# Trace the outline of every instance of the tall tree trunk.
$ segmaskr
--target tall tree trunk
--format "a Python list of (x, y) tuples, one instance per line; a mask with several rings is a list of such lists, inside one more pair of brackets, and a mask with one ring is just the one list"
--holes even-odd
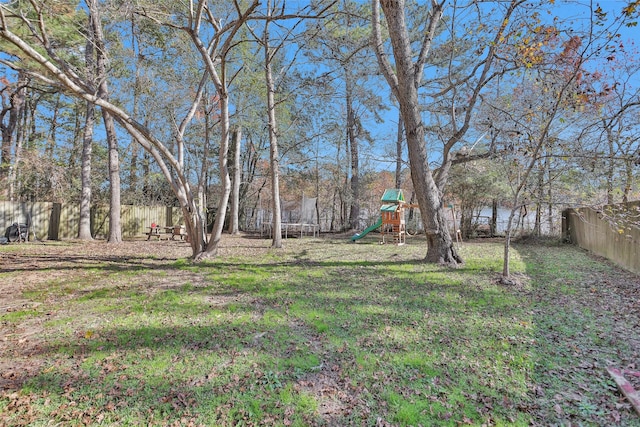
[(625, 165), (625, 177), (623, 193), (623, 200), (622, 198), (623, 203), (629, 203), (629, 197), (631, 193), (633, 181), (633, 160), (627, 157), (624, 159)]
[(490, 227), (490, 231), (491, 237), (492, 237), (496, 236), (497, 232), (497, 228), (498, 208), (498, 200), (496, 199), (492, 199), (492, 211)]
[(72, 141), (72, 147), (67, 156), (66, 161), (70, 170), (75, 170), (79, 164), (77, 159), (81, 160), (82, 144), (82, 140), (84, 129), (84, 120), (86, 112), (86, 102), (81, 100), (75, 99), (73, 110), (74, 123), (74, 127)]
[[(2, 141), (0, 149), (0, 194), (5, 193), (6, 198), (13, 199), (13, 195), (11, 189), (14, 185), (17, 171), (15, 170), (18, 166), (15, 162), (12, 156), (13, 146), (16, 139), (15, 135), (18, 122), (25, 104), (26, 85), (28, 84), (28, 77), (24, 74), (19, 72), (14, 90), (9, 95), (9, 105), (2, 105), (2, 110), (0, 113), (0, 128), (2, 136)], [(11, 163), (15, 163), (12, 171), (11, 167)], [(4, 120), (8, 113), (8, 120)]]
[(473, 231), (472, 227), (473, 219), (473, 207), (468, 206), (463, 202), (460, 207), (460, 227), (462, 238), (465, 239), (472, 237)]
[(83, 135), (82, 151), (81, 172), (81, 187), (80, 210), (78, 235), (78, 239), (85, 240), (92, 240), (90, 217), (90, 211), (92, 194), (91, 183), (92, 155), (93, 136), (95, 117), (95, 105), (87, 101), (86, 112)]
[[(505, 232), (505, 239), (503, 255), (503, 263), (502, 280), (508, 283), (510, 275), (510, 248), (511, 240), (513, 232), (513, 224), (516, 212), (520, 209), (520, 206), (515, 206), (511, 210), (509, 215)], [(519, 198), (519, 193), (513, 199), (517, 202)]]
[[(130, 196), (135, 196), (138, 202), (138, 173), (139, 155), (140, 147), (136, 140), (132, 136), (131, 141), (131, 157), (129, 165), (128, 184)], [(140, 63), (141, 61), (140, 54), (136, 54), (135, 71), (135, 77), (133, 89), (132, 110), (133, 117), (138, 117), (139, 107), (139, 96), (141, 84), (140, 73)], [(134, 29), (135, 25), (135, 14), (132, 14), (132, 38), (131, 42), (135, 54), (136, 38)]]
[[(221, 112), (221, 138), (219, 150), (219, 169), (221, 185), (221, 192), (210, 240), (204, 253), (197, 259), (216, 255), (222, 236), (228, 203), (229, 198), (231, 191), (231, 183), (228, 171), (228, 157), (229, 135), (229, 109), (228, 94), (224, 91), (219, 91)], [(200, 237), (204, 239), (204, 235)]]
[[(17, 128), (15, 134), (15, 144), (14, 163), (16, 166), (10, 170), (9, 179), (9, 188), (10, 200), (14, 200), (14, 197), (21, 194), (22, 189), (20, 176), (21, 168), (23, 147), (27, 132), (28, 127), (24, 125), (23, 129)], [(29, 119), (29, 115), (28, 106), (29, 102), (25, 94), (25, 101), (18, 115), (18, 123), (26, 124)]]
[[(91, 200), (92, 196), (91, 181), (92, 157), (93, 136), (95, 123), (95, 105), (87, 101), (86, 105), (82, 144), (81, 169), (81, 189), (78, 239), (85, 240), (92, 240), (90, 217)], [(85, 51), (85, 61), (89, 81), (94, 81), (95, 69), (94, 50), (91, 38), (87, 40)], [(93, 28), (92, 20), (90, 18), (89, 27)]]
[(233, 175), (229, 224), (229, 233), (235, 235), (239, 234), (239, 214), (240, 184), (241, 178), (240, 155), (242, 131), (239, 126), (234, 130), (232, 139), (233, 153)]
[[(46, 137), (46, 142), (44, 150), (44, 154), (46, 158), (53, 159), (54, 157), (54, 151), (56, 146), (57, 132), (59, 126), (58, 122), (58, 118), (60, 111), (60, 100), (61, 96), (59, 92), (54, 95), (55, 101), (49, 127), (49, 131)], [(51, 181), (46, 180), (43, 184), (43, 192), (52, 196), (53, 198), (54, 193)], [(49, 174), (52, 172), (52, 166), (48, 165), (47, 170)]]
[[(272, 248), (282, 248), (281, 223), (281, 214), (279, 184), (279, 155), (277, 135), (277, 125), (275, 111), (275, 86), (272, 71), (272, 60), (275, 53), (270, 47), (269, 32), (269, 19), (265, 20), (265, 26), (262, 43), (263, 44), (265, 63), (265, 77), (267, 93), (268, 124), (270, 147), (271, 180), (272, 188), (272, 203), (273, 219), (272, 228), (273, 232), (272, 239)], [(271, 1), (267, 0), (267, 10), (268, 18), (271, 16), (272, 9)]]
[[(102, 115), (108, 143), (110, 193), (109, 226), (109, 231), (107, 241), (110, 243), (120, 243), (122, 239), (120, 216), (121, 212), (121, 201), (120, 170), (118, 148), (118, 142), (113, 118), (108, 111), (102, 108)], [(87, 0), (91, 15), (93, 34), (93, 39), (96, 56), (96, 79), (99, 83), (97, 93), (98, 98), (102, 100), (109, 101), (109, 91), (107, 81), (107, 63), (101, 17), (97, 0)]]
[(357, 128), (358, 126), (353, 106), (353, 84), (349, 69), (345, 69), (346, 104), (347, 122), (347, 146), (350, 152), (350, 156), (351, 174), (350, 183), (351, 199), (349, 217), (349, 224), (351, 229), (355, 229), (359, 228), (360, 204), (359, 167), (359, 145), (357, 140), (359, 132)]
[(53, 158), (55, 145), (56, 147), (57, 131), (59, 126), (58, 122), (58, 118), (60, 111), (60, 100), (61, 96), (60, 93), (55, 93), (55, 102), (54, 107), (52, 112), (52, 116), (49, 129), (49, 133), (47, 137), (47, 141), (45, 149), (45, 155), (49, 158)]
[(198, 210), (200, 217), (204, 219), (203, 228), (204, 226), (203, 235), (206, 242), (208, 224), (207, 213), (208, 202), (207, 191), (209, 180), (209, 176), (210, 164), (209, 157), (211, 141), (211, 119), (210, 115), (212, 110), (209, 105), (210, 98), (206, 92), (204, 97), (205, 115), (205, 127), (204, 132), (205, 136), (204, 140), (202, 162), (200, 176), (198, 180), (197, 189)]
[(607, 136), (608, 150), (606, 174), (606, 188), (607, 204), (614, 204), (614, 193), (613, 195), (614, 181), (615, 161), (614, 156), (615, 152), (614, 147), (614, 139), (613, 132), (610, 127), (605, 125)]
[(542, 209), (543, 200), (544, 196), (544, 167), (541, 163), (538, 168), (537, 185), (538, 194), (536, 198), (536, 202), (535, 221), (533, 234), (538, 237), (541, 235)]
[(109, 157), (108, 165), (109, 171), (110, 191), (109, 232), (107, 240), (110, 243), (118, 243), (122, 241), (121, 222), (121, 193), (120, 170), (117, 136), (115, 130), (115, 125), (112, 116), (104, 109), (102, 109), (102, 114), (107, 136)]
[[(428, 248), (425, 260), (429, 262), (456, 265), (463, 262), (455, 248), (449, 232), (441, 194), (429, 165), (425, 142), (425, 133), (418, 101), (418, 86), (421, 78), (422, 68), (413, 63), (410, 41), (404, 15), (405, 10), (404, 1), (385, 1), (381, 2), (388, 28), (395, 60), (395, 73), (382, 50), (378, 9), (378, 0), (373, 0), (373, 21), (376, 53), (383, 72), (399, 104), (405, 128), (412, 181), (420, 209), (427, 239)], [(433, 11), (432, 19), (433, 27), (439, 22), (442, 11)]]
[[(15, 140), (16, 147), (14, 163), (19, 166), (22, 161), (22, 153), (24, 148), (34, 149), (36, 134), (36, 121), (35, 116), (38, 104), (38, 100), (34, 98), (33, 93), (27, 93), (27, 88), (25, 87), (24, 102), (18, 118), (18, 125), (16, 129)], [(18, 167), (12, 170), (12, 174), (10, 178), (10, 194), (21, 194), (22, 181), (20, 177), (22, 167)], [(14, 183), (17, 188), (14, 189)]]
[(548, 198), (547, 213), (548, 231), (548, 235), (551, 236), (555, 235), (555, 230), (553, 218), (553, 214), (552, 191), (552, 187), (551, 182), (549, 182), (548, 187), (547, 200)]
[(134, 197), (136, 202), (139, 202), (138, 168), (140, 162), (139, 158), (140, 152), (140, 148), (136, 141), (132, 138), (130, 143), (131, 151), (131, 158), (129, 163), (128, 180), (129, 194), (130, 192), (129, 198)]
[(151, 203), (152, 199), (150, 178), (151, 176), (151, 161), (150, 156), (148, 152), (144, 152), (142, 162), (142, 187), (141, 189), (143, 202), (147, 203)]
[(552, 236), (554, 235), (553, 210), (553, 187), (552, 183), (551, 162), (548, 155), (545, 159), (545, 171), (547, 178), (547, 193), (546, 197), (547, 205), (547, 225), (548, 223), (547, 235)]
[(318, 232), (320, 233), (322, 230), (322, 224), (320, 212), (320, 204), (316, 201), (320, 200), (320, 185), (319, 162), (319, 157), (318, 142), (316, 142), (315, 161), (314, 175), (316, 204), (315, 203), (317, 222), (318, 220)]

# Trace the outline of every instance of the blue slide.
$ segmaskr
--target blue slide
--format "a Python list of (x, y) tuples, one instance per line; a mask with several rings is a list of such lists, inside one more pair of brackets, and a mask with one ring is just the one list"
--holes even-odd
[(372, 231), (378, 228), (382, 225), (382, 217), (380, 217), (376, 223), (370, 226), (364, 230), (360, 233), (357, 233), (351, 237), (351, 241), (355, 241), (362, 238), (363, 237), (371, 231)]

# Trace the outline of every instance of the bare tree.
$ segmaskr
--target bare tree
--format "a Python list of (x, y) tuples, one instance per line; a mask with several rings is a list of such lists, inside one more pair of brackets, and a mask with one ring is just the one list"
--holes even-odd
[[(399, 104), (406, 135), (412, 179), (426, 232), (428, 244), (426, 260), (454, 265), (463, 262), (455, 249), (449, 233), (447, 223), (442, 205), (442, 198), (429, 165), (428, 157), (425, 145), (425, 133), (418, 98), (418, 90), (422, 77), (424, 66), (439, 23), (442, 17), (444, 3), (431, 2), (431, 15), (418, 59), (414, 63), (414, 55), (405, 18), (405, 0), (387, 1), (372, 0), (373, 43), (382, 72)], [(383, 44), (379, 13), (380, 3), (384, 12), (389, 31), (396, 68), (392, 66)]]
[[(109, 220), (109, 230), (107, 240), (110, 243), (118, 243), (122, 241), (121, 223), (120, 221), (121, 203), (120, 166), (118, 148), (118, 142), (114, 120), (109, 110), (102, 108), (101, 110), (107, 138), (108, 148), (108, 161), (110, 189)], [(107, 101), (109, 100), (109, 92), (107, 80), (107, 62), (101, 14), (97, 0), (87, 0), (87, 4), (89, 8), (92, 32), (91, 37), (94, 45), (96, 57), (95, 65), (96, 67), (97, 94), (98, 98)]]
[[(253, 32), (254, 38), (260, 45), (264, 53), (264, 60), (269, 142), (270, 150), (269, 156), (272, 199), (272, 248), (282, 248), (281, 204), (280, 199), (280, 158), (278, 136), (280, 132), (276, 115), (276, 108), (281, 102), (276, 99), (277, 91), (277, 76), (283, 77), (289, 69), (292, 63), (283, 66), (279, 73), (274, 74), (273, 66), (278, 54), (282, 52), (289, 40), (294, 34), (296, 28), (304, 18), (316, 18), (329, 8), (331, 4), (325, 7), (319, 15), (311, 16), (305, 15), (301, 12), (290, 14), (284, 13), (284, 4), (282, 9), (283, 13), (277, 15), (273, 13), (278, 9), (277, 5), (267, 0), (266, 7), (266, 13), (264, 17), (264, 29), (261, 37)], [(290, 20), (295, 19), (295, 23), (285, 31), (285, 35), (280, 39), (278, 43), (272, 44), (270, 30), (270, 23), (279, 20)]]
[[(238, 19), (228, 24), (223, 27), (218, 19), (213, 16), (210, 9), (206, 7), (206, 0), (200, 0), (195, 8), (190, 9), (188, 33), (202, 58), (208, 73), (216, 89), (220, 104), (220, 114), (221, 136), (219, 150), (219, 159), (218, 164), (222, 191), (217, 208), (217, 214), (214, 222), (211, 236), (206, 249), (200, 257), (215, 255), (221, 239), (228, 202), (231, 191), (231, 183), (228, 171), (228, 154), (230, 123), (229, 116), (229, 97), (227, 77), (227, 57), (233, 45), (233, 37), (248, 19), (259, 3), (255, 0), (244, 12), (238, 11)], [(215, 34), (230, 33), (220, 47), (218, 39), (211, 40), (206, 46), (201, 37), (202, 26), (203, 20), (208, 23)], [(219, 62), (219, 73), (217, 63)]]
[[(122, 108), (94, 93), (90, 84), (76, 73), (73, 66), (57, 53), (56, 46), (49, 43), (46, 9), (34, 7), (33, 14), (28, 17), (4, 4), (0, 5), (0, 37), (30, 61), (18, 62), (2, 60), (4, 64), (16, 69), (22, 69), (30, 75), (52, 85), (64, 87), (69, 93), (93, 103), (107, 112), (153, 157), (180, 204), (189, 236), (194, 260), (198, 260), (215, 254), (219, 243), (230, 190), (230, 183), (226, 166), (229, 131), (228, 110), (228, 96), (225, 71), (225, 56), (233, 46), (233, 37), (258, 5), (257, 1), (242, 11), (237, 8), (237, 18), (228, 20), (223, 27), (203, 0), (187, 10), (188, 26), (178, 28), (189, 33), (192, 41), (205, 63), (205, 72), (212, 80), (219, 94), (221, 110), (221, 138), (219, 164), (224, 189), (220, 202), (212, 236), (207, 244), (204, 222), (179, 155), (175, 157), (166, 144), (156, 137), (151, 131)], [(211, 26), (206, 33), (211, 36), (207, 46), (201, 38), (201, 27), (204, 17)], [(14, 27), (29, 31), (31, 36), (28, 42), (14, 31)], [(198, 105), (200, 93), (194, 96), (193, 105)], [(229, 36), (222, 41), (224, 35)], [(151, 17), (156, 22), (160, 21)]]
[[(409, 29), (412, 19), (407, 20), (404, 0), (372, 0), (373, 41), (381, 70), (398, 102), (406, 136), (411, 174), (427, 237), (427, 261), (455, 265), (463, 261), (453, 246), (444, 212), (444, 195), (452, 165), (489, 155), (492, 147), (486, 152), (474, 156), (457, 148), (472, 129), (480, 134), (480, 140), (489, 132), (475, 119), (488, 83), (512, 71), (524, 68), (528, 65), (503, 56), (509, 47), (520, 43), (527, 48), (523, 29), (531, 18), (532, 6), (523, 7), (526, 3), (521, 0), (513, 0), (485, 6), (476, 2), (461, 3), (430, 0), (424, 28), (420, 32), (419, 50), (414, 51)], [(423, 121), (421, 99), (432, 99), (432, 104), (428, 106), (433, 121), (427, 126)], [(382, 38), (379, 6), (382, 6), (390, 41), (389, 51)], [(428, 60), (433, 66), (427, 86), (423, 81)], [(480, 46), (469, 41), (466, 35), (459, 36), (461, 30), (481, 41)], [(435, 160), (439, 162), (438, 168), (432, 168), (428, 162)], [(435, 140), (441, 142), (441, 148), (436, 150)], [(426, 141), (427, 130), (431, 141)], [(443, 20), (446, 7), (447, 19)], [(392, 66), (390, 53), (394, 61)]]
[(607, 204), (615, 203), (614, 194), (616, 175), (619, 175), (622, 189), (622, 203), (629, 202), (633, 181), (633, 170), (635, 165), (640, 163), (640, 137), (637, 118), (640, 110), (640, 88), (634, 85), (634, 81), (640, 73), (640, 63), (637, 58), (637, 51), (628, 53), (623, 51), (618, 59), (611, 64), (611, 70), (606, 74), (611, 77), (612, 83), (605, 82), (601, 91), (596, 94), (594, 101), (600, 113), (599, 121), (588, 127), (600, 133), (604, 136), (606, 148), (602, 150), (606, 153), (604, 160), (604, 177), (606, 177), (606, 188)]
[(272, 210), (273, 214), (272, 223), (272, 247), (277, 248), (282, 248), (280, 194), (279, 190), (280, 184), (279, 155), (277, 135), (278, 131), (276, 117), (275, 86), (272, 69), (272, 62), (278, 49), (272, 48), (270, 44), (269, 24), (272, 13), (272, 5), (270, 0), (268, 0), (266, 5), (267, 9), (267, 16), (262, 41), (262, 46), (264, 50), (265, 64), (265, 78), (267, 93), (267, 101), (268, 123), (270, 147), (270, 164), (272, 195)]
[[(597, 58), (604, 45), (611, 41), (611, 27), (599, 31), (587, 31), (587, 36), (582, 37), (575, 35), (564, 40), (558, 37), (555, 28), (549, 27), (546, 33), (551, 36), (539, 47), (535, 57), (546, 58), (534, 67), (529, 67), (520, 85), (514, 87), (513, 92), (507, 96), (499, 97), (491, 106), (497, 115), (493, 117), (505, 141), (503, 152), (503, 166), (511, 187), (511, 210), (507, 223), (502, 278), (502, 282), (508, 284), (513, 283), (510, 270), (510, 247), (517, 216), (520, 210), (527, 205), (527, 199), (534, 199), (539, 192), (535, 190), (545, 184), (544, 180), (531, 176), (538, 166), (544, 168), (552, 149), (558, 148), (558, 123), (562, 124), (566, 121), (560, 117), (580, 108), (585, 99), (579, 96), (589, 89), (589, 81), (582, 76), (586, 73), (585, 64), (593, 58)], [(545, 93), (544, 99), (540, 100), (539, 93)], [(537, 104), (532, 103), (532, 99), (537, 99)], [(536, 183), (532, 186), (531, 179)]]

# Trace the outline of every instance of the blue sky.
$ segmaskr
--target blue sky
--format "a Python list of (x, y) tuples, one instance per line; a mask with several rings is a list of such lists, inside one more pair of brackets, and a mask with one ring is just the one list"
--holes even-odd
[[(389, 95), (385, 93), (383, 97), (388, 100), (389, 111), (382, 112), (385, 122), (377, 125), (372, 119), (363, 123), (372, 134), (377, 142), (373, 150), (363, 148), (362, 153), (363, 161), (370, 161), (377, 169), (394, 170), (393, 158), (388, 157), (388, 161), (384, 161), (385, 152), (393, 152), (393, 148), (396, 138), (398, 113)], [(557, 1), (551, 9), (547, 19), (552, 20), (555, 14), (563, 19), (571, 19), (576, 27), (576, 29), (586, 21), (588, 1)], [(597, 2), (611, 17), (618, 15), (627, 1), (609, 1)], [(640, 28), (636, 27), (629, 28), (621, 26), (620, 31), (623, 41), (631, 40), (639, 44), (638, 40)], [(381, 78), (375, 90), (382, 92), (386, 91), (386, 82)], [(308, 1), (293, 2), (287, 1), (291, 7), (308, 5)], [(122, 139), (124, 146), (128, 143), (129, 138), (125, 136)], [(474, 143), (473, 133), (470, 135), (468, 143)], [(372, 57), (372, 66), (376, 66), (376, 60)], [(368, 0), (361, 2), (368, 4)]]
[[(569, 22), (573, 32), (578, 33), (587, 28), (590, 22), (590, 3), (586, 1), (558, 1), (541, 17), (551, 24), (556, 16), (562, 22)], [(385, 123), (380, 125), (370, 124), (375, 127), (371, 130), (378, 140), (378, 145), (375, 150), (364, 153), (364, 157), (368, 156), (376, 163), (378, 168), (393, 171), (395, 167), (392, 158), (386, 162), (380, 160), (385, 150), (384, 146), (393, 146), (396, 139), (398, 113), (396, 108), (390, 104), (390, 110), (384, 114)], [(620, 39), (624, 44), (626, 48), (630, 50), (633, 44), (640, 49), (640, 27), (617, 26), (611, 27), (604, 25), (600, 29), (614, 30), (621, 35)], [(607, 22), (621, 15), (621, 10), (629, 2), (616, 0), (593, 2), (594, 9), (599, 6), (607, 15)], [(470, 132), (465, 143), (473, 145), (478, 134)], [(635, 76), (636, 87), (640, 87), (640, 75)], [(597, 69), (597, 63), (593, 62), (589, 65)], [(606, 62), (604, 57), (600, 60)]]

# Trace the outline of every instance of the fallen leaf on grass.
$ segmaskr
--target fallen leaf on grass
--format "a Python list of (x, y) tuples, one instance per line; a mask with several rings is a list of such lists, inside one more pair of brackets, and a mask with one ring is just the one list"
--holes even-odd
[(614, 409), (611, 413), (611, 416), (614, 421), (614, 422), (619, 423), (621, 420), (621, 416), (619, 412), (615, 410)]

